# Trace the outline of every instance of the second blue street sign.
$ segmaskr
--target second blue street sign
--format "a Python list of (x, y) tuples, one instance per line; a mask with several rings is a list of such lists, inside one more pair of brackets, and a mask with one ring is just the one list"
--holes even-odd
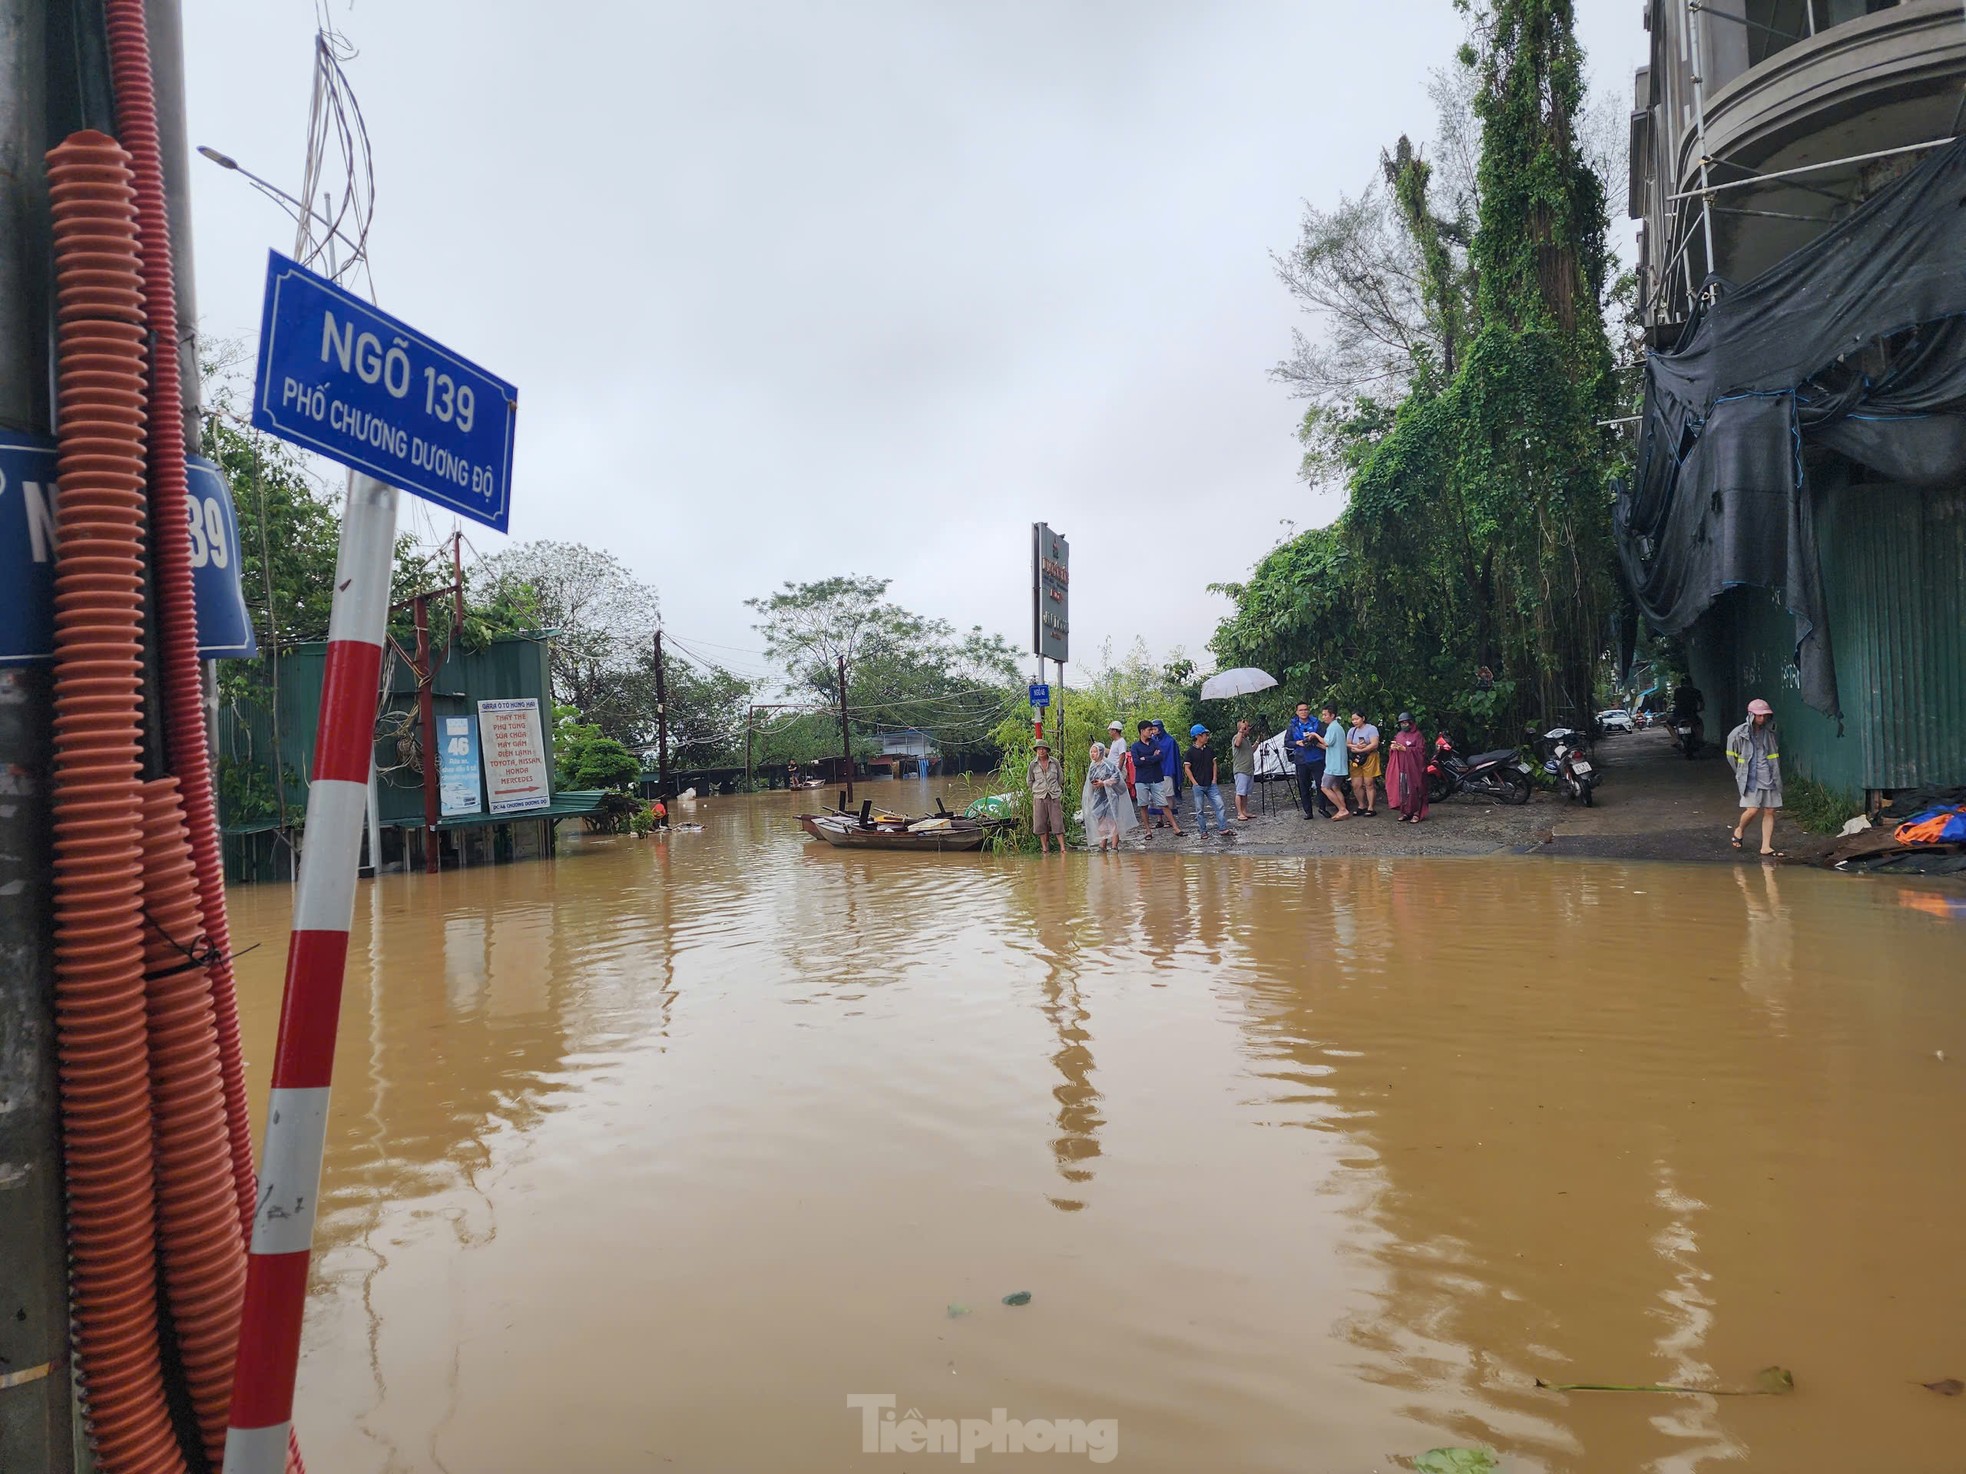
[(277, 252), (270, 254), (251, 421), (253, 425), (499, 531), (508, 530), (517, 389)]

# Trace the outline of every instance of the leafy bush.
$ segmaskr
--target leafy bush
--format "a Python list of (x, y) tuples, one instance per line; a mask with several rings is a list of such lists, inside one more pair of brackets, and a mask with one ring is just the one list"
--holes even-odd
[(1810, 832), (1825, 835), (1836, 835), (1847, 820), (1865, 812), (1862, 801), (1809, 779), (1785, 774), (1783, 786), (1784, 812), (1789, 819)]
[(596, 736), (577, 741), (562, 762), (565, 785), (578, 789), (626, 789), (633, 786), (641, 771), (640, 759), (624, 745), (611, 738)]

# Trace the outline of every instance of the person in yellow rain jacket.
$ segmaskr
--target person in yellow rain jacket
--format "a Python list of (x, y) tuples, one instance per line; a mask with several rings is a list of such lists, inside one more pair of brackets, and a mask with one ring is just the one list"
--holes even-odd
[(1736, 850), (1742, 849), (1745, 829), (1758, 813), (1761, 819), (1761, 856), (1771, 858), (1781, 855), (1772, 845), (1776, 813), (1783, 805), (1778, 734), (1771, 705), (1758, 697), (1749, 703), (1747, 719), (1728, 735), (1725, 754), (1734, 768), (1740, 800), (1741, 815), (1732, 832), (1731, 843)]

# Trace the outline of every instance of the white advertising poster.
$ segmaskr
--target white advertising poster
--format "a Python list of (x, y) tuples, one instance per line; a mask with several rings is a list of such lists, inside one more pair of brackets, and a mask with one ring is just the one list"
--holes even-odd
[(479, 734), (490, 813), (495, 814), (521, 812), (549, 807), (551, 795), (537, 698), (485, 700), (479, 702)]
[(445, 715), (439, 721), (443, 743), (439, 751), (440, 813), (442, 817), (457, 817), (482, 813), (480, 789), (481, 778), (477, 747), (476, 722), (474, 717)]

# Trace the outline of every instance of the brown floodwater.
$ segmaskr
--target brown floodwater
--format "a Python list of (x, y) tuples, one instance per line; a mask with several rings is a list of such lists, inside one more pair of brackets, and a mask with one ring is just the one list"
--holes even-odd
[[(1117, 1441), (1117, 1468), (1162, 1471), (1373, 1471), (1442, 1444), (1495, 1448), (1506, 1470), (1959, 1469), (1966, 1407), (1919, 1384), (1965, 1374), (1966, 902), (1959, 891), (1757, 866), (1675, 867), (1541, 859), (1338, 861), (1174, 854), (1018, 859), (842, 854), (803, 839), (790, 795), (704, 803), (701, 834), (572, 841), (557, 862), (383, 878), (358, 892), (296, 1419), (316, 1471), (916, 1471), (960, 1467), (957, 1453), (863, 1453), (863, 1393), (932, 1419), (1086, 1419), (1081, 1454), (976, 1453), (979, 1465), (1082, 1467)], [(271, 884), (232, 893), (243, 988), (257, 1098), (270, 1057), (290, 894)], [(1747, 1385), (1770, 1363), (1793, 1369), (1788, 1397), (1540, 1391), (1535, 1381)]]

